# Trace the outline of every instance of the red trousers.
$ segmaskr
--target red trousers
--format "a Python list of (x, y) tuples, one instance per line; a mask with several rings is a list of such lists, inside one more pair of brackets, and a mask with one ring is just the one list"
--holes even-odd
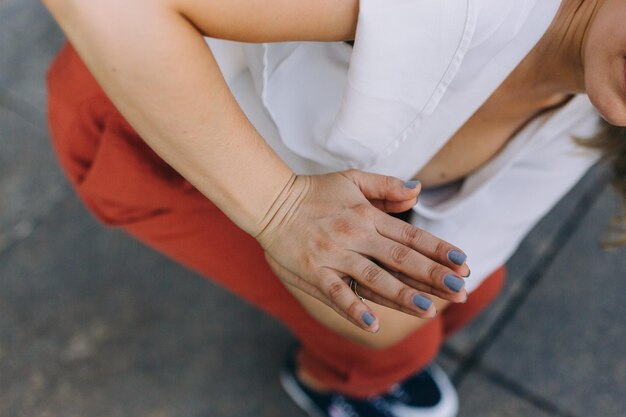
[(392, 347), (385, 349), (372, 349), (352, 342), (329, 330), (311, 317), (273, 274), (265, 261), (262, 250), (255, 240), (235, 226), (223, 213), (153, 152), (140, 138), (107, 98), (71, 46), (66, 45), (51, 66), (48, 76), (49, 100), (49, 122), (54, 146), (63, 169), (80, 197), (96, 217), (107, 225), (120, 227), (149, 246), (221, 285), (284, 323), (300, 342), (299, 364), (329, 387), (345, 394), (360, 397), (380, 393), (393, 384), (413, 374), (434, 359), (446, 337), (476, 316), (500, 291), (505, 273), (502, 267), (473, 292), (466, 304), (451, 306), (437, 317)]

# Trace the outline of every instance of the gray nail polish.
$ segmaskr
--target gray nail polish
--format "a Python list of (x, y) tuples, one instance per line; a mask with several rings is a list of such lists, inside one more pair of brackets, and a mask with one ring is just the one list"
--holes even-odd
[(375, 317), (369, 312), (365, 312), (364, 314), (363, 312), (362, 318), (365, 323), (367, 326), (371, 326), (375, 321)]
[(406, 188), (415, 189), (420, 183), (420, 181), (408, 181), (404, 183), (404, 185)]
[(419, 308), (425, 311), (429, 309), (432, 305), (433, 304), (432, 300), (429, 299), (421, 295), (417, 294), (413, 297), (413, 303)]
[(455, 250), (451, 250), (448, 254), (448, 259), (452, 262), (457, 265), (463, 265), (467, 258), (467, 256), (463, 253), (459, 251)]
[(464, 280), (453, 275), (450, 275), (450, 274), (445, 276), (444, 281), (445, 286), (449, 288), (451, 290), (455, 292), (459, 292), (464, 286), (465, 284)]

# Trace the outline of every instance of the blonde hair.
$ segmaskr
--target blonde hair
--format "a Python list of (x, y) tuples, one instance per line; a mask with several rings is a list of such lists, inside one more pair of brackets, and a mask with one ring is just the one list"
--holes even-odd
[(593, 137), (589, 139), (577, 140), (578, 144), (600, 150), (602, 154), (603, 161), (611, 165), (612, 171), (612, 184), (623, 200), (623, 207), (621, 213), (617, 215), (612, 219), (611, 226), (608, 231), (608, 236), (604, 239), (603, 244), (608, 249), (626, 245), (626, 127), (619, 127), (611, 125), (603, 121), (599, 132)]

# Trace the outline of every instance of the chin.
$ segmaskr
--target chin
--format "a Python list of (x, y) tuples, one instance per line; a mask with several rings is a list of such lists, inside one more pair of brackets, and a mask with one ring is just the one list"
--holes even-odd
[(608, 123), (614, 126), (622, 127), (626, 127), (626, 113), (622, 112), (611, 111), (609, 112), (600, 112), (600, 116)]
[(603, 119), (610, 124), (616, 126), (626, 127), (626, 103), (622, 97), (613, 94), (605, 95), (602, 97), (598, 97), (590, 92), (589, 97), (592, 103)]

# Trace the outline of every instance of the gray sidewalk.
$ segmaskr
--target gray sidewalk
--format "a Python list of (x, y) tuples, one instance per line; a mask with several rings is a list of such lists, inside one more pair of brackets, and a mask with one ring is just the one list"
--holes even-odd
[[(44, 70), (64, 39), (39, 2), (31, 0), (0, 0), (0, 417), (73, 417), (124, 416), (161, 417), (304, 416), (282, 391), (276, 377), (292, 338), (280, 325), (209, 282), (154, 253), (117, 230), (105, 229), (93, 220), (70, 191), (52, 154), (45, 124)], [(504, 295), (481, 318), (446, 344), (439, 360), (452, 376), (461, 396), (462, 416), (585, 416), (626, 417), (626, 249), (604, 253), (597, 244), (610, 216), (619, 210), (618, 197), (606, 186), (606, 172), (596, 168), (533, 231), (508, 265), (509, 277)]]

